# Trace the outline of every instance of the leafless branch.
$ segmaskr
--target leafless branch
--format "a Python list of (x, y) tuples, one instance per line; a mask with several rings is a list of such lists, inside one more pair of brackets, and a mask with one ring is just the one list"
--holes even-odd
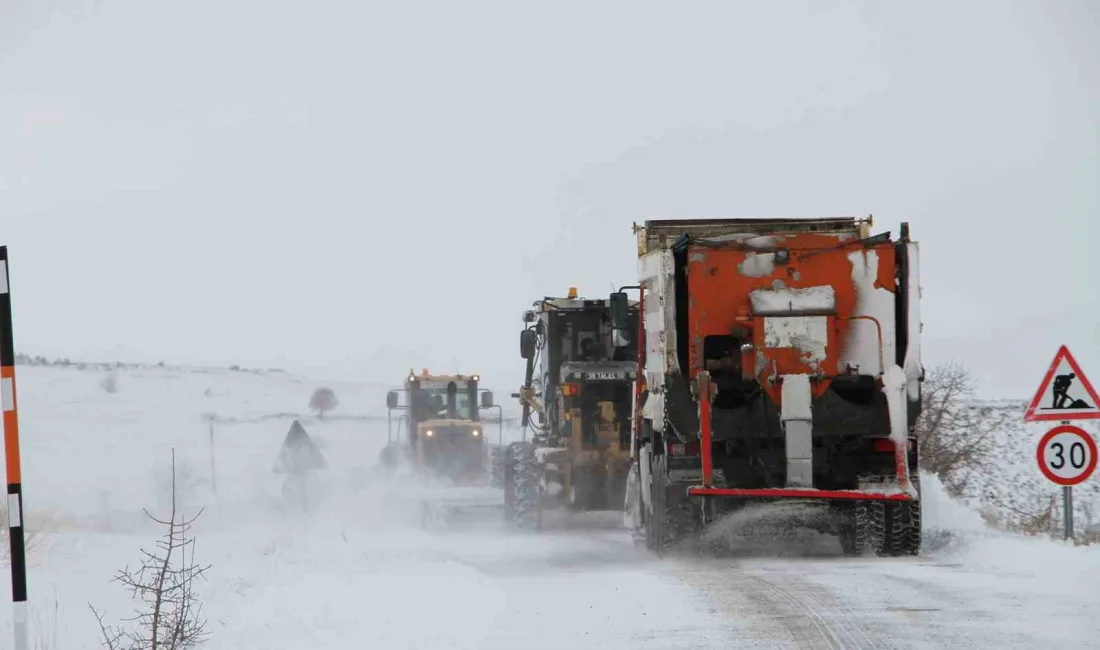
[(950, 363), (930, 369), (922, 390), (922, 412), (917, 424), (917, 428), (922, 464), (927, 470), (938, 475), (951, 493), (960, 494), (966, 489), (968, 477), (976, 470), (987, 469), (991, 459), (996, 432), (1007, 423), (1007, 414), (994, 409), (974, 405), (974, 383), (967, 369), (959, 363)]
[(202, 577), (210, 567), (195, 564), (195, 541), (191, 536), (191, 527), (203, 511), (189, 518), (181, 517), (177, 507), (176, 490), (175, 454), (172, 450), (172, 495), (169, 518), (161, 519), (146, 511), (146, 517), (165, 528), (154, 552), (141, 550), (142, 560), (135, 570), (128, 566), (116, 573), (113, 580), (126, 587), (140, 604), (130, 619), (123, 619), (132, 624), (133, 630), (124, 630), (106, 625), (101, 614), (92, 608), (100, 624), (104, 649), (109, 650), (182, 650), (192, 647), (206, 636), (206, 621), (201, 616), (201, 606), (193, 587), (195, 579)]

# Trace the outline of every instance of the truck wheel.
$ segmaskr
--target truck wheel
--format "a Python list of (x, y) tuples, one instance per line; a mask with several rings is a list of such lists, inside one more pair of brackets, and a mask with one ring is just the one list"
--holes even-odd
[[(884, 555), (889, 550), (886, 510), (884, 502), (875, 501), (863, 501), (856, 504), (854, 516), (854, 529), (851, 533), (851, 539), (844, 552), (851, 551), (850, 555), (862, 555), (867, 552), (871, 552), (879, 556)], [(843, 532), (842, 534), (842, 546), (845, 545)]]
[(922, 538), (920, 501), (894, 503), (890, 509), (891, 521), (890, 550), (894, 556), (914, 556), (919, 554)]
[(683, 485), (669, 483), (667, 479), (665, 455), (655, 457), (651, 483), (653, 508), (646, 521), (646, 538), (649, 549), (659, 556), (664, 556), (689, 538), (694, 529), (695, 517), (690, 500)]
[(527, 442), (513, 442), (507, 448), (505, 479), (505, 516), (512, 528), (517, 530), (536, 531), (541, 528), (540, 468), (535, 457), (533, 444)]
[(922, 542), (921, 503), (919, 498), (920, 492), (919, 479), (914, 478), (913, 483), (918, 495), (918, 499), (913, 501), (895, 502), (889, 512), (891, 533), (890, 538), (890, 550), (894, 556), (912, 556), (919, 555)]

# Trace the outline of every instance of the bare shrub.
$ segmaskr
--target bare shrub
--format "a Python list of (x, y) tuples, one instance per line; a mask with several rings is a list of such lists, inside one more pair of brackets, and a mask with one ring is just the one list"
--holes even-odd
[(175, 455), (172, 451), (172, 504), (169, 518), (165, 520), (155, 517), (145, 510), (147, 517), (165, 529), (154, 553), (142, 549), (143, 558), (138, 568), (132, 569), (128, 566), (118, 572), (112, 580), (129, 588), (140, 604), (133, 617), (125, 620), (133, 626), (129, 629), (105, 623), (103, 614), (88, 603), (100, 626), (103, 646), (107, 650), (182, 650), (196, 646), (206, 635), (206, 621), (201, 614), (201, 604), (193, 588), (195, 580), (201, 578), (210, 567), (196, 565), (194, 552), (195, 540), (190, 535), (191, 527), (202, 511), (190, 518), (185, 518), (176, 510)]
[(329, 387), (319, 387), (313, 393), (309, 402), (309, 408), (318, 412), (319, 417), (323, 419), (325, 412), (335, 409), (339, 403), (335, 394)]
[(118, 392), (118, 375), (111, 371), (100, 383), (100, 387), (109, 394), (114, 394)]
[(988, 491), (987, 498), (997, 510), (998, 515), (995, 520), (986, 517), (987, 521), (993, 526), (999, 529), (1031, 535), (1050, 535), (1055, 521), (1055, 507), (1057, 498), (1040, 494), (1031, 495), (1027, 502), (1027, 507), (1021, 507), (1013, 505), (992, 491)]
[(990, 469), (996, 432), (1008, 423), (1008, 413), (974, 403), (974, 382), (967, 369), (956, 361), (929, 369), (922, 390), (922, 412), (916, 426), (922, 467), (938, 476), (951, 494), (958, 495), (966, 490), (969, 478), (976, 473)]

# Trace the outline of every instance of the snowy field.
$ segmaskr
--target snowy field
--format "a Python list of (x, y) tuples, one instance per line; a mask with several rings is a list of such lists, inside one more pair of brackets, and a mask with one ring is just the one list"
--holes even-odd
[[(763, 538), (734, 539), (738, 521), (729, 522), (731, 549), (724, 557), (655, 559), (633, 546), (616, 513), (558, 520), (539, 537), (503, 532), (494, 516), (460, 531), (424, 531), (405, 485), (384, 480), (376, 469), (378, 453), (386, 439), (385, 385), (316, 381), (286, 374), (154, 368), (121, 370), (115, 394), (100, 387), (106, 373), (69, 368), (20, 366), (18, 372), (27, 517), (33, 538), (29, 574), (32, 638), (43, 649), (83, 650), (99, 647), (91, 602), (113, 622), (132, 614), (129, 594), (110, 577), (154, 543), (158, 531), (142, 515), (143, 506), (161, 515), (168, 504), (169, 457), (175, 448), (181, 503), (189, 513), (206, 508), (195, 529), (199, 563), (212, 565), (201, 591), (209, 624), (210, 650), (297, 648), (969, 648), (1100, 647), (1100, 550), (992, 533), (975, 513), (949, 501), (926, 476), (926, 552), (919, 558), (855, 559), (842, 557), (835, 539), (811, 534), (785, 544)], [(284, 436), (296, 416), (321, 448), (330, 467), (317, 477), (313, 513), (294, 513), (281, 503), (281, 476), (271, 470)], [(330, 385), (343, 405), (321, 422), (306, 407), (314, 387)], [(0, 648), (10, 644), (10, 608), (0, 606)], [(489, 386), (506, 402), (507, 387)], [(10, 598), (6, 578), (0, 596)]]

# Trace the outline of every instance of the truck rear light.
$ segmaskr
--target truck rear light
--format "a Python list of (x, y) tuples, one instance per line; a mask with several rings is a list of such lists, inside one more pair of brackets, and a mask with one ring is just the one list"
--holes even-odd
[(579, 385), (575, 383), (566, 383), (562, 385), (562, 394), (566, 396), (574, 396), (579, 394)]
[(669, 446), (669, 454), (675, 456), (697, 456), (700, 452), (700, 445), (697, 441), (693, 443), (681, 444), (673, 444)]
[[(889, 438), (878, 438), (873, 440), (873, 448), (875, 452), (891, 453), (895, 450), (895, 446), (893, 440)], [(910, 452), (914, 451), (916, 445), (914, 440), (910, 438), (907, 441), (907, 450)]]

